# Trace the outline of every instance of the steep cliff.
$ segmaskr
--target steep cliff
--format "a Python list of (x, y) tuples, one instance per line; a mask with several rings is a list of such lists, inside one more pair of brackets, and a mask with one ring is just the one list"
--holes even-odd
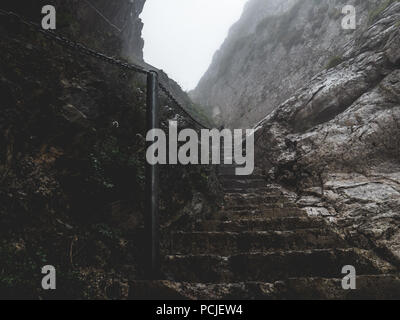
[(298, 204), (306, 208), (309, 214), (324, 217), (331, 223), (337, 224), (356, 242), (375, 248), (399, 265), (400, 259), (399, 241), (400, 167), (399, 123), (400, 107), (400, 1), (388, 1), (375, 8), (370, 17), (370, 26), (353, 39), (348, 50), (343, 54), (341, 64), (319, 73), (308, 83), (263, 120), (257, 134), (257, 160), (269, 179), (292, 188), (297, 194)]
[[(191, 95), (194, 101), (208, 108), (225, 126), (236, 127), (248, 127), (255, 124), (263, 118), (319, 72), (341, 61), (342, 56), (352, 48), (352, 41), (365, 29), (369, 27), (371, 16), (382, 1), (378, 0), (360, 1), (354, 0), (350, 1), (276, 0), (251, 0), (247, 5), (241, 18), (231, 29), (227, 38), (214, 57), (211, 66)], [(341, 24), (343, 16), (342, 9), (346, 5), (355, 5), (357, 10), (357, 30), (343, 30)]]

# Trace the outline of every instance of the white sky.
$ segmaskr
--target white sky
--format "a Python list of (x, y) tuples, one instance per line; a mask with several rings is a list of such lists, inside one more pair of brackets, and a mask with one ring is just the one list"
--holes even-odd
[(180, 84), (184, 90), (190, 90), (194, 88), (211, 63), (212, 57), (227, 36), (230, 26), (240, 18), (246, 0), (147, 0), (141, 17), (144, 23), (143, 36), (145, 41), (144, 56), (146, 62), (164, 70), (169, 76)]

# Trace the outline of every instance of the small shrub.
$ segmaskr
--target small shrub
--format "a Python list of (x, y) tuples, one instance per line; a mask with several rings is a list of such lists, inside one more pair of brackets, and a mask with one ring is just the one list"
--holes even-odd
[(326, 69), (329, 70), (337, 66), (343, 62), (344, 61), (342, 57), (338, 56), (333, 56), (335, 57), (330, 58), (326, 66)]
[(399, 2), (399, 0), (386, 0), (382, 5), (376, 8), (369, 13), (369, 19), (368, 17), (369, 24), (371, 24), (376, 21), (376, 20), (382, 12), (383, 12), (392, 4), (396, 2)]

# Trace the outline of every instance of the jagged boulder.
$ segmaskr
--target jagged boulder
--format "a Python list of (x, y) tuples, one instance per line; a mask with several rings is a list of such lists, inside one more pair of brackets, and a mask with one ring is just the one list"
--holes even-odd
[[(315, 210), (309, 211), (326, 217), (332, 222), (336, 222), (358, 238), (362, 235), (375, 246), (381, 247), (395, 260), (400, 258), (399, 242), (400, 198), (400, 130), (400, 73), (398, 41), (400, 33), (398, 22), (400, 18), (400, 2), (394, 2), (380, 13), (373, 25), (357, 37), (339, 65), (316, 75), (308, 84), (280, 106), (262, 122), (258, 132), (257, 159), (270, 178), (295, 188), (300, 196), (313, 196), (320, 200), (314, 201)], [(303, 204), (309, 207), (310, 203)]]

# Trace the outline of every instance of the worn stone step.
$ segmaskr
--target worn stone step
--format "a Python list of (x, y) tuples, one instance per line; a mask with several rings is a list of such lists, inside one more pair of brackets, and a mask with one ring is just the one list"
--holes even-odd
[(263, 186), (255, 187), (240, 187), (224, 186), (223, 184), (222, 188), (225, 194), (264, 194), (268, 192), (270, 190), (269, 189)]
[(334, 279), (318, 278), (297, 278), (289, 279), (283, 283), (277, 295), (277, 299), (300, 300), (387, 300), (400, 300), (400, 275), (390, 274), (383, 275), (360, 275), (356, 277), (356, 290), (343, 290), (342, 283), (343, 278)]
[[(286, 206), (285, 207), (286, 203), (281, 203), (277, 200), (276, 202), (267, 202), (258, 204), (248, 203), (239, 204), (233, 203), (226, 203), (223, 207), (225, 210), (230, 211), (242, 211), (246, 210), (251, 211), (256, 211), (267, 210), (273, 208), (296, 208), (296, 206)], [(301, 210), (301, 208), (298, 209)]]
[(241, 183), (258, 182), (263, 182), (265, 186), (267, 183), (265, 179), (263, 177), (259, 176), (241, 176), (229, 175), (225, 175), (223, 176), (219, 176), (219, 178), (220, 182), (233, 183), (237, 182), (240, 186)]
[(253, 210), (249, 209), (237, 210), (230, 210), (226, 209), (215, 214), (213, 218), (227, 221), (225, 220), (239, 220), (243, 219), (264, 218), (272, 218), (289, 217), (306, 216), (303, 210), (299, 208), (295, 207), (282, 208), (278, 207), (272, 207), (270, 208), (265, 208), (261, 210)]
[(265, 197), (282, 197), (282, 193), (278, 191), (272, 190), (265, 188), (265, 192), (261, 192), (249, 193), (251, 192), (245, 193), (232, 193), (226, 192), (224, 196), (225, 201), (236, 201), (253, 200), (258, 199), (262, 200)]
[(248, 190), (259, 190), (260, 188), (264, 188), (265, 184), (265, 182), (261, 180), (247, 180), (239, 181), (234, 180), (230, 181), (220, 181), (221, 183), (222, 188), (227, 192), (231, 192), (232, 191), (236, 193), (237, 193), (238, 190), (242, 190), (242, 192), (248, 192)]
[(179, 254), (183, 255), (190, 254), (210, 254), (229, 255), (248, 252), (263, 252), (277, 250), (296, 250), (315, 249), (334, 248), (338, 247), (343, 248), (347, 247), (346, 243), (336, 234), (326, 229), (301, 229), (303, 230), (283, 231), (250, 231), (238, 233), (232, 232), (177, 232), (172, 235), (169, 250), (170, 254)]
[(272, 218), (255, 218), (236, 220), (231, 221), (209, 220), (201, 221), (196, 224), (194, 228), (195, 231), (217, 231), (224, 232), (222, 231), (231, 232), (256, 231), (280, 231), (300, 229), (318, 228), (322, 228), (326, 227), (326, 222), (321, 219), (298, 216), (294, 217)]
[(355, 267), (358, 275), (392, 273), (396, 270), (388, 263), (383, 261), (369, 251), (352, 248), (350, 249), (322, 249), (298, 251), (282, 251), (263, 253), (241, 254), (224, 257), (216, 255), (174, 255), (166, 256), (163, 265), (163, 271), (167, 278), (177, 281), (214, 283), (227, 282), (259, 281), (266, 282), (277, 281), (295, 277), (313, 277), (336, 278), (342, 277), (341, 273), (343, 266), (351, 265)]
[(258, 195), (253, 195), (246, 197), (243, 196), (239, 197), (227, 197), (227, 195), (224, 199), (224, 206), (227, 207), (243, 206), (246, 205), (252, 206), (269, 205), (277, 203), (288, 203), (288, 201), (280, 195), (268, 194), (260, 194)]
[(245, 195), (241, 193), (225, 194), (224, 198), (224, 202), (226, 206), (230, 206), (250, 204), (255, 205), (270, 203), (275, 203), (279, 201), (283, 201), (286, 199), (280, 194), (269, 193), (265, 192), (266, 193), (250, 193)]
[(343, 290), (342, 285), (342, 278), (331, 279), (325, 278), (293, 278), (273, 283), (261, 282), (209, 283), (199, 283), (177, 282), (164, 280), (156, 281), (131, 281), (129, 284), (129, 299), (186, 300), (274, 300), (278, 299), (325, 300), (400, 300), (400, 275), (361, 275), (356, 278), (356, 290)]
[(222, 175), (220, 174), (218, 175), (219, 179), (230, 181), (233, 180), (246, 180), (244, 181), (259, 180), (266, 181), (264, 176), (255, 174), (246, 176), (241, 176), (234, 174), (226, 174)]
[(238, 188), (242, 189), (255, 188), (261, 188), (266, 186), (266, 181), (263, 179), (230, 179), (220, 178), (219, 180), (223, 188)]
[(136, 300), (237, 300), (274, 299), (277, 295), (277, 291), (274, 284), (257, 282), (227, 283), (198, 283), (178, 282), (163, 280), (158, 281), (131, 281), (129, 284), (129, 299)]
[(300, 210), (304, 210), (304, 209), (293, 203), (284, 202), (276, 201), (270, 201), (272, 202), (259, 203), (261, 204), (245, 203), (240, 204), (232, 203), (225, 203), (223, 207), (225, 210), (230, 211), (240, 211), (247, 210), (252, 211), (256, 210), (260, 211), (265, 209), (278, 208), (284, 209), (285, 208), (296, 208)]

